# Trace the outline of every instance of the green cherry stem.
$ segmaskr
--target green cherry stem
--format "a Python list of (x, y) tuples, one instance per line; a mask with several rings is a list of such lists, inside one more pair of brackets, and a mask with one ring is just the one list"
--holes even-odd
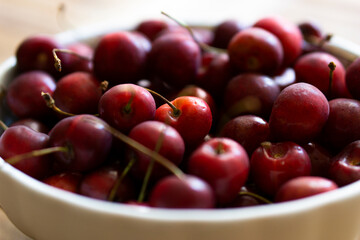
[(56, 152), (62, 152), (69, 153), (70, 151), (71, 150), (67, 147), (57, 146), (59, 147), (53, 147), (37, 150), (32, 151), (27, 153), (21, 154), (19, 154), (13, 157), (6, 159), (6, 162), (12, 165), (13, 165), (24, 159), (28, 158), (41, 156)]
[(242, 191), (238, 193), (238, 195), (243, 196), (249, 196), (254, 197), (254, 198), (263, 202), (267, 204), (271, 204), (274, 203), (269, 200), (259, 195), (252, 192), (244, 191)]
[(208, 45), (199, 41), (196, 37), (193, 31), (189, 25), (177, 19), (162, 11), (161, 14), (162, 14), (174, 21), (179, 25), (182, 27), (184, 27), (190, 34), (193, 39), (201, 48), (203, 50), (207, 52), (213, 52), (226, 53), (227, 51), (226, 49), (216, 48)]
[(174, 116), (177, 117), (181, 114), (181, 110), (177, 108), (167, 99), (160, 94), (150, 89), (146, 88), (144, 88), (152, 94), (155, 95), (160, 98), (164, 101), (170, 106), (173, 111)]

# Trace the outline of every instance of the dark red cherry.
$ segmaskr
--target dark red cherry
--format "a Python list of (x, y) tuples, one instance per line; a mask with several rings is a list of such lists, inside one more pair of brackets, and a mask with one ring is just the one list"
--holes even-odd
[(214, 33), (214, 38), (212, 44), (214, 47), (226, 49), (233, 36), (244, 29), (246, 28), (243, 24), (236, 20), (226, 20), (215, 26), (215, 27), (213, 31)]
[[(46, 134), (38, 132), (26, 126), (16, 126), (10, 127), (4, 131), (0, 138), (0, 155), (5, 161), (10, 158), (18, 155), (46, 148), (49, 146), (49, 136)], [(32, 177), (39, 179), (46, 177), (51, 171), (51, 166), (52, 160), (50, 156), (46, 155), (42, 156), (36, 156), (23, 159), (12, 165), (16, 168)]]
[(82, 174), (74, 172), (64, 172), (54, 175), (50, 176), (43, 180), (43, 182), (53, 187), (54, 187), (67, 191), (74, 193), (78, 193), (79, 189), (79, 185), (83, 176)]
[(38, 132), (45, 133), (46, 135), (49, 131), (49, 128), (45, 124), (38, 120), (29, 118), (23, 118), (25, 119), (20, 119), (12, 123), (10, 126), (14, 126), (23, 125), (28, 127)]
[(76, 115), (78, 116), (68, 117), (59, 121), (52, 129), (49, 135), (50, 137), (50, 146), (55, 147), (64, 147), (69, 150), (66, 152), (58, 152), (54, 154), (55, 167), (58, 169), (63, 169), (69, 171), (76, 171), (83, 172), (91, 170), (97, 167), (105, 161), (109, 153), (112, 143), (112, 135), (106, 129), (107, 124), (102, 120), (92, 115)]
[(150, 206), (154, 207), (165, 208), (213, 208), (215, 204), (214, 194), (210, 186), (204, 181), (199, 178), (189, 175), (185, 175), (182, 179), (175, 176), (170, 176), (163, 179), (157, 183), (151, 193), (149, 201)]
[(6, 97), (7, 103), (12, 111), (17, 117), (22, 118), (27, 118), (44, 119), (52, 115), (52, 110), (46, 106), (46, 104), (41, 94), (42, 92), (46, 92), (52, 95), (56, 87), (56, 84), (53, 78), (48, 74), (44, 72), (40, 71), (31, 71), (22, 74), (18, 76), (9, 84), (7, 93)]

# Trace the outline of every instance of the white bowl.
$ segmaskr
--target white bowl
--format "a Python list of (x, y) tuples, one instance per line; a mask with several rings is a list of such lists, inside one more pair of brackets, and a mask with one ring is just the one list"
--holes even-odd
[[(304, 199), (278, 204), (232, 209), (196, 210), (175, 210), (159, 209), (114, 203), (92, 199), (54, 188), (40, 182), (24, 174), (0, 159), (0, 205), (14, 225), (31, 238), (38, 240), (120, 240), (137, 240), (141, 239), (154, 240), (237, 240), (241, 239), (248, 240), (360, 240), (360, 181), (354, 183), (336, 190)], [(64, 42), (91, 40), (109, 30), (99, 29), (64, 33), (57, 37)], [(10, 81), (15, 61), (14, 56), (0, 66), (0, 84), (6, 84)], [(1, 118), (5, 117), (1, 110)]]

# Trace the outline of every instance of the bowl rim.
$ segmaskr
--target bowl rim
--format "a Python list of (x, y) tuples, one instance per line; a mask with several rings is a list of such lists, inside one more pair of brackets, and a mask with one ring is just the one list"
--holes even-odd
[[(87, 211), (99, 212), (114, 216), (125, 217), (146, 220), (168, 222), (216, 222), (221, 221), (225, 222), (232, 221), (247, 221), (250, 219), (268, 218), (279, 217), (290, 214), (299, 214), (314, 210), (319, 207), (326, 207), (346, 199), (355, 198), (360, 198), (360, 181), (355, 182), (332, 191), (301, 199), (280, 203), (275, 203), (270, 206), (266, 205), (262, 205), (253, 207), (237, 208), (211, 209), (166, 209), (109, 202), (101, 200), (94, 199), (65, 191), (48, 185), (25, 174), (7, 163), (0, 156), (0, 175), (9, 179), (15, 183), (34, 192), (39, 196), (48, 198), (49, 200), (58, 201), (65, 205), (71, 205)], [(55, 35), (54, 37), (64, 44), (96, 38), (108, 32), (112, 31), (128, 29), (129, 25), (125, 28), (118, 26), (110, 26), (101, 24), (96, 26), (88, 26), (78, 29), (66, 31)], [(4, 84), (6, 73), (16, 66), (16, 58), (12, 56), (0, 64), (0, 86)], [(336, 38), (341, 44), (341, 37)], [(358, 53), (360, 54), (360, 46), (356, 45), (359, 49)], [(6, 214), (7, 209), (3, 208)]]

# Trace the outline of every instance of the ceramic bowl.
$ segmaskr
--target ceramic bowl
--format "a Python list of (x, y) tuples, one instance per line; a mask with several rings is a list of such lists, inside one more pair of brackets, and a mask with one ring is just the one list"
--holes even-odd
[[(51, 187), (24, 174), (0, 159), (0, 205), (14, 225), (33, 240), (138, 240), (142, 239), (151, 240), (247, 240), (360, 240), (360, 181), (354, 183), (336, 190), (299, 200), (283, 203), (244, 208), (204, 210), (175, 210), (159, 209), (108, 202), (88, 198)], [(66, 43), (74, 41), (93, 41), (104, 32), (103, 27), (101, 31), (89, 30), (60, 34), (57, 38)], [(0, 65), (0, 84), (5, 85), (10, 81), (15, 63), (14, 57)], [(3, 107), (0, 113), (2, 119), (8, 119), (8, 114)]]

